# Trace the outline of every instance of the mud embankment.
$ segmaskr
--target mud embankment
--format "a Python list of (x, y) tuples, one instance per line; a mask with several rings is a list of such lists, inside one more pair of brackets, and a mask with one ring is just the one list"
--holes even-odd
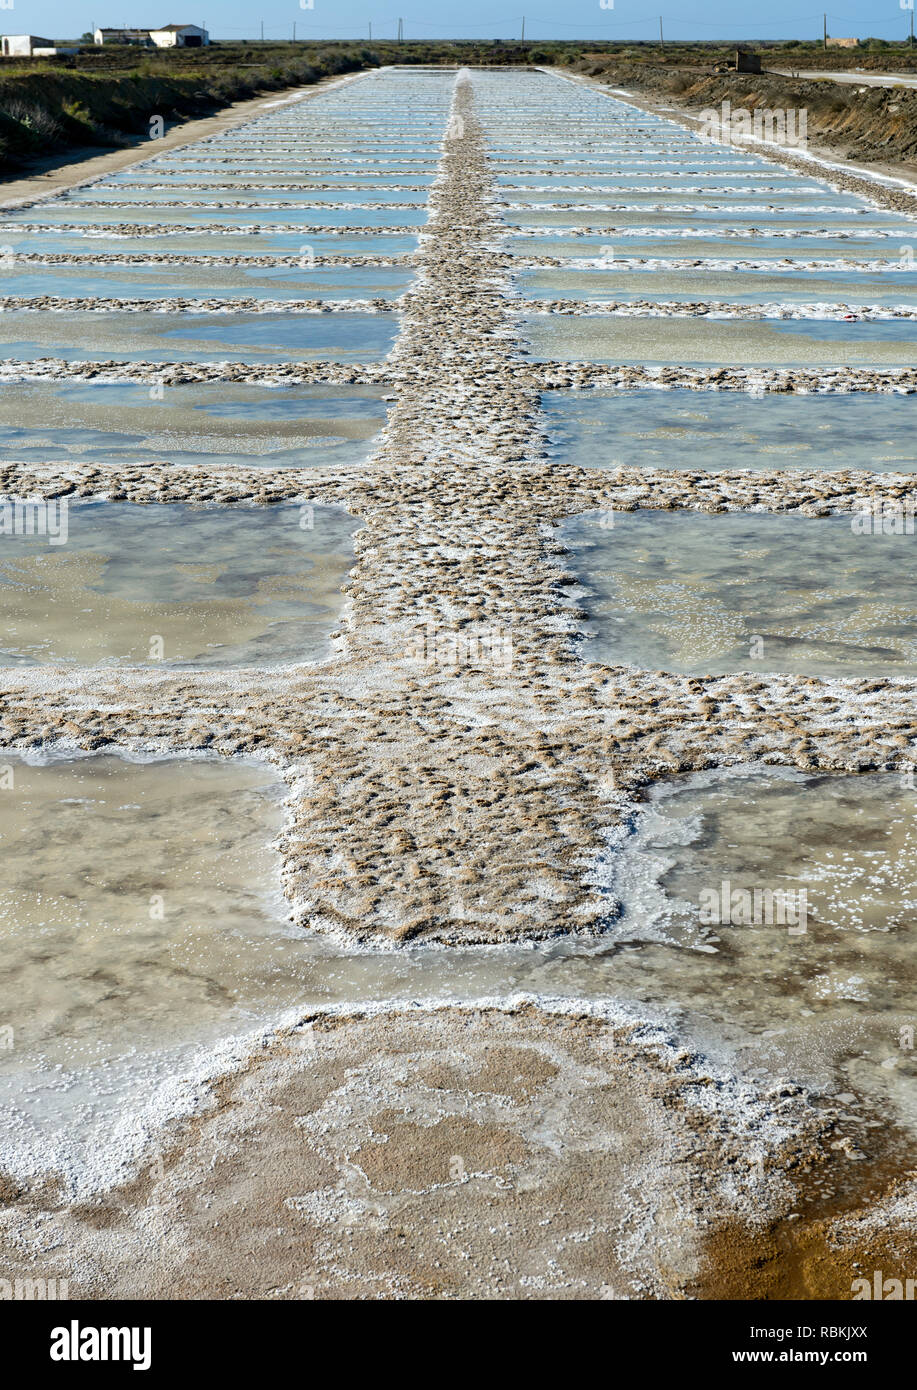
[(288, 62), (282, 67), (234, 66), (217, 61), (193, 71), (158, 72), (142, 68), (114, 76), (34, 66), (31, 70), (0, 73), (0, 175), (24, 168), (37, 160), (73, 152), (73, 157), (85, 157), (86, 149), (124, 147), (151, 135), (150, 122), (158, 117), (165, 125), (210, 115), (226, 106), (271, 91), (309, 85), (324, 79), (376, 65), (376, 56), (364, 50), (319, 50), (305, 60)]
[(917, 89), (864, 87), (822, 79), (808, 80), (767, 72), (758, 75), (736, 74), (715, 74), (701, 70), (611, 61), (591, 56), (574, 65), (574, 70), (597, 80), (653, 97), (673, 100), (695, 113), (706, 108), (720, 109), (723, 102), (729, 102), (734, 110), (806, 110), (808, 138), (836, 149), (851, 161), (910, 165), (917, 171)]

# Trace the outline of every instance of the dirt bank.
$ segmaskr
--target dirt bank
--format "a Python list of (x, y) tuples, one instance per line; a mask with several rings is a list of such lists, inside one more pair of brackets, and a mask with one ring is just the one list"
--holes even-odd
[(695, 68), (618, 62), (599, 56), (587, 56), (570, 69), (601, 82), (653, 98), (675, 102), (694, 114), (730, 102), (733, 109), (756, 110), (806, 110), (809, 140), (856, 163), (886, 163), (917, 175), (917, 89), (865, 87), (823, 79), (805, 80), (768, 71), (758, 75), (735, 74), (717, 75)]
[(281, 101), (294, 101), (310, 97), (317, 91), (347, 79), (326, 77), (318, 84), (298, 88), (271, 98), (263, 96), (233, 102), (222, 111), (199, 119), (190, 119), (177, 124), (154, 143), (146, 132), (129, 146), (101, 153), (96, 149), (74, 147), (66, 152), (30, 162), (19, 177), (0, 178), (0, 209), (8, 210), (50, 197), (64, 190), (107, 177), (151, 158), (233, 128), (264, 113)]
[[(271, 69), (218, 63), (190, 72), (155, 71), (146, 64), (118, 75), (65, 70), (49, 65), (32, 65), (30, 69), (0, 72), (0, 175), (22, 170), (48, 168), (37, 161), (85, 160), (88, 149), (136, 147), (138, 141), (148, 153), (151, 133), (177, 123), (212, 117), (217, 110), (249, 101), (259, 94), (311, 86), (321, 80), (376, 65), (375, 55), (361, 51), (319, 50), (307, 61), (301, 59)], [(160, 141), (157, 152), (169, 147)]]

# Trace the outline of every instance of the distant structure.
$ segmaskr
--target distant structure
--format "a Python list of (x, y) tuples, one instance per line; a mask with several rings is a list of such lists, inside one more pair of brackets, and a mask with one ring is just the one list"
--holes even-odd
[(757, 54), (740, 50), (737, 50), (735, 55), (734, 68), (735, 72), (757, 74), (761, 74), (761, 59)]
[(860, 39), (853, 37), (837, 37), (826, 36), (826, 47), (845, 48), (856, 48), (860, 46)]
[(715, 68), (714, 72), (721, 73), (730, 72), (760, 74), (762, 70), (760, 57), (756, 54), (737, 49), (734, 58)]
[[(110, 28), (98, 28), (92, 33), (95, 46), (122, 45), (165, 48), (180, 47), (204, 47), (210, 44), (209, 32), (203, 28), (192, 24), (169, 24), (158, 29)], [(26, 34), (0, 36), (0, 54), (4, 57), (44, 57), (67, 54), (76, 54), (79, 50), (78, 45), (66, 46), (55, 44), (54, 40)]]
[(56, 45), (54, 40), (32, 35), (3, 35), (0, 39), (0, 51), (3, 57), (46, 57), (67, 54), (74, 54), (78, 52), (78, 47), (64, 47)]
[(149, 31), (149, 37), (157, 47), (199, 47), (208, 46), (210, 42), (209, 32), (199, 26), (184, 24), (169, 24), (159, 29)]
[(99, 46), (115, 44), (125, 44), (146, 47), (152, 47), (152, 42), (149, 30), (131, 29), (97, 28), (94, 34), (94, 43)]

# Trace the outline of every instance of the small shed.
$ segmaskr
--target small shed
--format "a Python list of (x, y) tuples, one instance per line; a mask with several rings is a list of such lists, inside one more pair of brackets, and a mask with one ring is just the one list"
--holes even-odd
[(3, 35), (0, 44), (2, 48), (2, 57), (21, 57), (44, 56), (57, 52), (54, 40), (26, 34), (24, 35)]
[(737, 49), (735, 57), (735, 62), (734, 71), (742, 73), (760, 74), (762, 70), (761, 65), (761, 59), (757, 54)]

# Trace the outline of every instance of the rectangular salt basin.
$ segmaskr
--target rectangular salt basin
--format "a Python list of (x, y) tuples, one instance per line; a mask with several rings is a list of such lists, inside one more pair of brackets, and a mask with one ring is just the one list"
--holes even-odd
[(829, 208), (824, 204), (810, 207), (767, 207), (761, 204), (741, 206), (730, 201), (708, 202), (697, 198), (660, 195), (655, 205), (633, 206), (619, 199), (611, 200), (608, 208), (556, 209), (540, 209), (534, 206), (507, 209), (504, 214), (507, 226), (525, 229), (569, 228), (577, 226), (594, 228), (643, 227), (650, 221), (657, 227), (683, 227), (687, 218), (694, 224), (728, 225), (753, 227), (772, 226), (782, 229), (797, 230), (829, 228), (833, 225), (848, 227), (854, 220), (857, 227), (884, 230), (891, 226), (888, 215), (852, 206)]
[(244, 312), (205, 314), (76, 311), (43, 313), (15, 310), (0, 315), (0, 357), (25, 361), (48, 356), (69, 361), (201, 362), (216, 363), (227, 361), (294, 362), (315, 359), (366, 362), (380, 361), (391, 348), (399, 328), (396, 314), (348, 313), (257, 314)]
[[(391, 134), (381, 141), (365, 141), (358, 132), (346, 140), (332, 133), (322, 140), (315, 163), (323, 167), (336, 167), (345, 161), (352, 165), (358, 159), (367, 160), (371, 165), (393, 163), (403, 160), (418, 160), (435, 168), (439, 161), (442, 130), (441, 126), (438, 138), (425, 139)], [(302, 131), (293, 131), (283, 142), (241, 141), (233, 147), (233, 164), (238, 158), (238, 167), (249, 167), (253, 163), (260, 165), (263, 155), (275, 162), (279, 151), (288, 150), (290, 142), (298, 146), (302, 140)], [(304, 160), (313, 161), (313, 153), (304, 141), (295, 166), (301, 168)]]
[(255, 186), (259, 191), (272, 192), (279, 186), (295, 186), (309, 193), (326, 184), (339, 191), (352, 186), (414, 183), (425, 186), (432, 182), (435, 171), (408, 168), (400, 173), (390, 169), (368, 171), (355, 167), (342, 172), (339, 168), (325, 168), (305, 175), (301, 170), (249, 168), (228, 173), (224, 170), (204, 169), (147, 169), (128, 171), (114, 175), (103, 184), (97, 185), (98, 190), (116, 190), (148, 188), (164, 184), (181, 189), (189, 187), (217, 187), (231, 191), (240, 186)]
[(111, 1182), (124, 1161), (141, 1156), (153, 1126), (176, 1111), (176, 1080), (198, 1074), (205, 1050), (255, 1030), (295, 1004), (297, 990), (290, 980), (290, 958), (299, 946), (282, 896), (276, 838), (282, 827), (284, 786), (268, 766), (239, 760), (177, 758), (142, 762), (109, 755), (29, 758), (6, 753), (0, 811), (0, 922), (3, 1047), (0, 1051), (0, 1167), (23, 1177), (61, 1168), (66, 1182), (91, 1173)]
[(435, 176), (438, 160), (428, 151), (411, 154), (390, 152), (384, 155), (378, 152), (330, 155), (313, 153), (304, 147), (301, 155), (291, 158), (275, 153), (237, 153), (232, 156), (199, 155), (147, 163), (134, 169), (145, 177), (187, 174), (221, 176), (231, 169), (233, 177), (243, 177), (249, 172), (259, 176), (291, 177), (293, 181), (301, 175), (305, 161), (313, 176), (320, 176), (324, 171), (332, 178), (384, 177), (389, 174), (408, 177), (415, 173), (427, 172)]
[(281, 207), (272, 210), (286, 216), (286, 203), (311, 206), (328, 203), (333, 205), (406, 204), (421, 207), (425, 205), (428, 195), (427, 191), (324, 189), (311, 196), (308, 190), (270, 190), (268, 198), (266, 190), (214, 189), (192, 186), (185, 193), (180, 189), (159, 190), (146, 188), (111, 191), (91, 190), (83, 197), (75, 193), (73, 206), (127, 209), (133, 204), (161, 206), (176, 201), (217, 206), (222, 202), (243, 205), (249, 216), (257, 212), (263, 202), (278, 203)]
[(502, 196), (514, 199), (516, 194), (528, 195), (557, 194), (551, 201), (567, 201), (584, 193), (595, 194), (634, 195), (637, 199), (663, 192), (698, 194), (706, 198), (712, 195), (741, 199), (769, 197), (791, 200), (804, 198), (810, 201), (824, 191), (818, 184), (804, 184), (792, 176), (784, 178), (771, 176), (764, 181), (750, 180), (748, 175), (728, 171), (693, 174), (657, 171), (647, 174), (635, 174), (631, 171), (609, 172), (597, 175), (570, 174), (546, 171), (542, 173), (498, 176), (497, 187)]
[(347, 153), (346, 168), (352, 175), (364, 170), (398, 170), (405, 173), (426, 167), (435, 173), (438, 159), (427, 150), (408, 155), (402, 151), (359, 150), (356, 139), (350, 152), (344, 151), (336, 155), (329, 155), (324, 143), (310, 148), (304, 141), (300, 154), (280, 153), (282, 146), (263, 147), (261, 153), (252, 153), (249, 146), (239, 146), (231, 156), (225, 146), (219, 151), (194, 150), (193, 146), (165, 158), (134, 166), (135, 172), (142, 171), (145, 176), (162, 172), (196, 172), (209, 171), (219, 174), (229, 170), (235, 175), (250, 170), (266, 174), (271, 171), (284, 171), (295, 175), (301, 173), (306, 163), (310, 171), (323, 170), (338, 174), (346, 164), (343, 155)]
[(632, 467), (713, 471), (728, 469), (855, 469), (909, 473), (917, 472), (917, 397), (860, 393), (823, 395), (767, 394), (758, 398), (744, 392), (671, 390), (548, 392), (540, 398), (552, 457), (559, 463), (590, 468)]
[(817, 304), (917, 308), (917, 278), (913, 271), (897, 270), (816, 272), (802, 265), (793, 269), (765, 270), (744, 269), (722, 270), (699, 268), (626, 268), (523, 271), (516, 279), (516, 288), (523, 297), (539, 300), (561, 298), (582, 301), (630, 300), (738, 304)]
[(740, 191), (731, 188), (719, 190), (676, 180), (671, 187), (630, 189), (617, 185), (608, 188), (577, 192), (563, 188), (528, 191), (518, 188), (505, 188), (501, 190), (504, 200), (514, 207), (521, 205), (527, 210), (538, 211), (540, 204), (554, 205), (563, 204), (575, 209), (583, 206), (584, 212), (590, 205), (619, 204), (637, 210), (659, 203), (675, 202), (679, 204), (708, 204), (715, 208), (718, 200), (722, 205), (741, 209), (760, 209), (772, 201), (778, 209), (803, 212), (817, 206), (836, 211), (855, 212), (851, 203), (822, 190), (798, 192), (789, 188)]
[[(892, 236), (858, 235), (817, 236), (804, 234), (780, 237), (761, 234), (734, 236), (698, 236), (699, 228), (673, 229), (670, 235), (633, 235), (649, 229), (634, 228), (625, 235), (616, 236), (612, 228), (600, 233), (574, 235), (568, 232), (553, 236), (514, 236), (506, 242), (507, 249), (520, 258), (547, 256), (576, 260), (609, 260), (607, 271), (615, 271), (614, 263), (636, 258), (655, 259), (772, 260), (829, 261), (833, 260), (898, 262), (901, 270), (910, 270), (912, 282), (917, 286), (917, 227), (909, 227)], [(564, 273), (563, 267), (549, 273)]]
[[(148, 236), (116, 233), (112, 231), (56, 232), (53, 228), (39, 231), (22, 231), (5, 227), (0, 235), (9, 251), (0, 262), (0, 294), (13, 292), (4, 288), (9, 271), (25, 271), (30, 267), (14, 258), (21, 254), (73, 254), (85, 257), (96, 255), (131, 255), (140, 258), (157, 254), (230, 257), (289, 256), (299, 260), (313, 256), (392, 256), (409, 254), (417, 250), (417, 237), (398, 234), (348, 234), (312, 233), (306, 238), (305, 232), (274, 232), (266, 224), (263, 231), (243, 233), (196, 232), (176, 223), (178, 229)], [(32, 267), (39, 274), (42, 268)]]
[(90, 666), (135, 665), (174, 668), (273, 666), (318, 660), (329, 654), (329, 637), (343, 605), (341, 587), (354, 559), (352, 536), (360, 522), (338, 508), (289, 506), (195, 507), (187, 504), (73, 503), (61, 499), (50, 504), (0, 504), (0, 667), (51, 664)]
[(0, 392), (0, 459), (41, 463), (87, 461), (102, 465), (159, 463), (185, 466), (304, 467), (354, 465), (364, 461), (387, 415), (380, 391), (369, 386), (303, 386), (271, 388), (248, 384), (192, 383), (173, 386), (61, 381), (8, 384)]
[(917, 356), (917, 320), (863, 321), (851, 322), (810, 319), (793, 321), (716, 319), (712, 317), (614, 317), (597, 314), (586, 316), (530, 316), (525, 319), (525, 332), (536, 360), (628, 364), (659, 363), (675, 365), (770, 366), (774, 367), (800, 365), (876, 367), (912, 366)]
[(248, 298), (264, 300), (303, 299), (396, 299), (409, 288), (413, 272), (408, 268), (366, 267), (319, 267), (171, 266), (154, 264), (126, 266), (19, 266), (0, 273), (0, 294), (28, 298), (48, 295), (66, 298), (154, 300), (172, 298)]
[(912, 1028), (917, 1009), (915, 926), (917, 922), (917, 800), (906, 761), (890, 772), (859, 774), (803, 774), (788, 768), (755, 764), (665, 779), (652, 785), (610, 858), (610, 894), (622, 903), (606, 953), (622, 974), (621, 988), (679, 1012), (679, 1021), (713, 1058), (729, 1058), (745, 1077), (792, 1077), (842, 1094), (853, 1105), (863, 1094), (913, 1127), (917, 1122), (915, 1052), (901, 1049), (902, 1028)]
[(275, 209), (267, 222), (262, 214), (254, 217), (251, 209), (170, 208), (166, 210), (151, 208), (133, 208), (127, 216), (118, 208), (94, 208), (56, 203), (39, 204), (18, 212), (5, 214), (0, 221), (0, 242), (5, 242), (7, 232), (14, 233), (18, 223), (40, 224), (50, 227), (61, 224), (85, 227), (88, 235), (97, 230), (126, 223), (151, 227), (181, 225), (192, 231), (199, 225), (220, 224), (229, 227), (248, 227), (264, 225), (269, 236), (271, 223), (302, 226), (349, 226), (380, 230), (390, 226), (422, 226), (428, 220), (425, 208), (379, 209)]
[(569, 564), (587, 589), (581, 602), (588, 615), (588, 634), (580, 650), (585, 659), (689, 675), (719, 675), (738, 671), (822, 677), (917, 675), (917, 533), (913, 508), (901, 521), (903, 534), (877, 534), (873, 521), (841, 516), (815, 518), (747, 512), (710, 514), (642, 510), (593, 514), (567, 519), (559, 529), (559, 539), (570, 550)]
[(53, 757), (34, 766), (4, 751), (4, 790), (0, 800), (0, 925), (3, 1022), (14, 1029), (16, 1058), (0, 1053), (0, 1073), (21, 1069), (24, 1059), (67, 1066), (101, 1062), (136, 1047), (165, 1046), (190, 1035), (207, 1036), (219, 1020), (248, 1013), (278, 989), (288, 929), (280, 883), (279, 858), (273, 843), (281, 828), (283, 785), (269, 767), (241, 761), (198, 757), (138, 762), (111, 755)]

